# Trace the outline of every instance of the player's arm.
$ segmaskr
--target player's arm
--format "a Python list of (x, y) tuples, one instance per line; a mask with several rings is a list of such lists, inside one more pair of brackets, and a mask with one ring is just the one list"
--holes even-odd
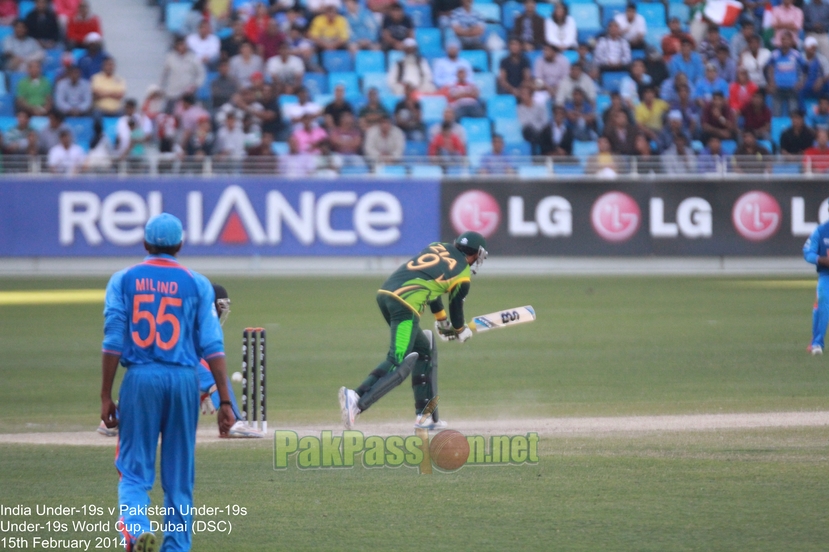
[(829, 257), (820, 257), (819, 252), (820, 234), (817, 228), (803, 246), (803, 255), (805, 260), (810, 263), (819, 266), (829, 266)]
[(112, 397), (113, 384), (124, 343), (124, 337), (128, 330), (128, 316), (122, 292), (122, 283), (123, 271), (113, 275), (107, 286), (105, 297), (104, 316), (104, 337), (102, 345), (102, 375), (101, 398), (101, 418), (107, 427), (112, 428), (117, 426), (116, 407)]
[(440, 338), (445, 341), (456, 340), (463, 343), (473, 335), (471, 330), (465, 323), (463, 308), (463, 303), (469, 291), (470, 287), (469, 281), (464, 281), (453, 288), (449, 293), (449, 316), (442, 320), (436, 319), (436, 329)]

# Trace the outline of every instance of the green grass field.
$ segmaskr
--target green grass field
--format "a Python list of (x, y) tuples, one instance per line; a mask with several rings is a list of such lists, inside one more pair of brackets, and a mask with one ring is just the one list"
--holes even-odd
[[(455, 473), (420, 477), (415, 469), (273, 470), (272, 442), (222, 442), (198, 447), (196, 505), (243, 505), (248, 515), (234, 518), (232, 535), (196, 534), (193, 550), (825, 550), (829, 539), (829, 426), (808, 428), (628, 433), (542, 437), (538, 465), (463, 468)], [(829, 359), (807, 355), (814, 287), (808, 282), (703, 278), (481, 278), (476, 280), (465, 306), (468, 316), (524, 304), (535, 305), (539, 319), (533, 324), (477, 336), (465, 345), (440, 344), (441, 414), (446, 420), (829, 410)], [(241, 329), (252, 324), (268, 328), (269, 421), (280, 429), (297, 426), (339, 429), (338, 386), (356, 386), (384, 354), (388, 337), (373, 298), (381, 279), (268, 278), (223, 280), (232, 297), (232, 313), (225, 329), (230, 369), (239, 366)], [(99, 406), (101, 303), (59, 305), (0, 305), (0, 433), (95, 431)], [(110, 447), (0, 444), (0, 505), (28, 504), (116, 506), (116, 479)], [(399, 422), (402, 436), (411, 432), (411, 393), (407, 383), (361, 417), (361, 422)], [(0, 279), (0, 291), (103, 288), (106, 279), (29, 279)]]

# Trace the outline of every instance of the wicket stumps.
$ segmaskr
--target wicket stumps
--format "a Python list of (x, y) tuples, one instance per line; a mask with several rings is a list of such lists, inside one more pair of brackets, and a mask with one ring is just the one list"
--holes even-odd
[(265, 434), (267, 431), (266, 390), (266, 336), (265, 329), (260, 327), (256, 328), (250, 327), (244, 329), (242, 345), (242, 386), (241, 407), (244, 418), (254, 429), (261, 429)]

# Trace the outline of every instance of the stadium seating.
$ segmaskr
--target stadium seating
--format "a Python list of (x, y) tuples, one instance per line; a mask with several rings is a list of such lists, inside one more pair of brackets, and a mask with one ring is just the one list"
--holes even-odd
[(489, 23), (493, 22), (496, 23), (501, 23), (501, 8), (498, 4), (490, 3), (482, 3), (474, 2), (472, 8), (472, 10), (477, 13)]
[(495, 119), (496, 117), (511, 118), (517, 119), (517, 108), (515, 96), (508, 94), (500, 94), (486, 98), (485, 99), (486, 103), (487, 115), (490, 119)]
[(415, 27), (431, 27), (433, 23), (431, 6), (427, 4), (420, 5), (406, 5), (404, 9), (406, 14), (410, 16)]
[(572, 152), (573, 156), (585, 159), (591, 155), (598, 153), (598, 145), (597, 141), (585, 141), (575, 140), (573, 143), (573, 147)]
[(554, 3), (538, 3), (536, 9), (537, 14), (543, 18), (550, 18), (554, 10)]
[(359, 76), (363, 76), (367, 73), (386, 73), (386, 64), (384, 52), (379, 51), (361, 50), (356, 53), (354, 70)]
[(38, 116), (30, 118), (30, 125), (32, 129), (38, 132), (42, 131), (44, 129), (48, 126), (49, 122), (48, 117), (44, 116)]
[(404, 156), (409, 157), (426, 157), (428, 150), (428, 146), (427, 142), (423, 141), (407, 141), (404, 150)]
[(776, 147), (780, 145), (780, 136), (787, 128), (791, 126), (791, 121), (789, 117), (785, 116), (781, 117), (772, 117), (770, 132), (772, 141)]
[(637, 4), (637, 12), (642, 15), (646, 22), (648, 27), (663, 27), (667, 24), (665, 7), (662, 3), (654, 2), (651, 3), (639, 2)]
[(319, 94), (328, 93), (328, 78), (326, 75), (318, 73), (305, 73), (303, 80), (303, 84), (308, 90), (311, 96), (314, 97)]
[(590, 3), (578, 4), (570, 5), (570, 14), (577, 23), (578, 42), (586, 42), (602, 31), (601, 20), (598, 5)]
[(524, 12), (524, 9), (522, 4), (513, 0), (509, 0), (502, 5), (502, 23), (507, 30), (512, 30), (516, 18)]
[(645, 39), (648, 44), (654, 46), (657, 50), (661, 52), (661, 42), (663, 37), (671, 31), (668, 27), (660, 26), (653, 26), (649, 25), (647, 29)]
[(395, 109), (397, 105), (403, 98), (403, 96), (398, 96), (393, 94), (385, 93), (386, 94), (380, 93), (380, 101), (383, 106), (390, 114), (394, 113)]
[(113, 145), (115, 144), (117, 135), (117, 127), (118, 117), (104, 117), (102, 121), (103, 123), (103, 131)]
[(377, 174), (384, 176), (407, 176), (407, 171), (405, 166), (395, 165), (382, 165), (377, 168)]
[(487, 52), (483, 50), (463, 50), (459, 52), (459, 57), (468, 61), (476, 72), (486, 72), (489, 67), (489, 62)]
[(481, 157), (485, 154), (490, 153), (492, 149), (490, 142), (470, 142), (467, 147), (467, 154), (470, 165), (475, 169), (479, 168)]
[(5, 94), (0, 94), (0, 116), (14, 116), (14, 95), (7, 93), (3, 93)]
[(288, 122), (288, 119), (286, 113), (286, 106), (298, 103), (298, 98), (294, 95), (282, 94), (279, 98), (279, 103), (280, 111), (282, 114), (283, 121)]
[(93, 137), (93, 119), (90, 117), (70, 117), (65, 120), (65, 125), (72, 131), (75, 143), (76, 143), (86, 150), (88, 150), (91, 141)]
[(218, 77), (218, 73), (212, 71), (207, 73), (204, 83), (197, 89), (196, 93), (196, 97), (198, 100), (210, 104), (212, 96), (211, 87), (213, 80)]
[(482, 142), (491, 142), (491, 131), (489, 118), (463, 118), (460, 123), (466, 132), (467, 136), (467, 143)]
[[(418, 44), (419, 52), (426, 57), (440, 57), (444, 55), (444, 51), (442, 46), (440, 29), (434, 28), (416, 28), (414, 36)], [(389, 62), (390, 66), (392, 62), (390, 58)]]
[(618, 92), (621, 81), (627, 74), (626, 72), (616, 71), (602, 73), (601, 80), (601, 85), (604, 90), (608, 92)]
[(386, 73), (367, 73), (362, 76), (362, 93), (367, 94), (369, 89), (375, 88), (382, 93), (391, 93), (388, 83), (388, 78)]
[(274, 142), (272, 145), (272, 152), (278, 155), (285, 155), (289, 154), (290, 150), (290, 145), (286, 142)]
[(12, 128), (17, 125), (17, 118), (13, 115), (8, 116), (0, 116), (0, 132), (6, 132)]
[(580, 176), (584, 174), (584, 169), (582, 165), (577, 163), (564, 163), (560, 162), (558, 163), (554, 163), (553, 171), (555, 175), (572, 176)]
[(18, 18), (23, 19), (35, 8), (35, 2), (31, 0), (23, 0), (19, 2), (18, 9)]
[(772, 174), (779, 175), (797, 175), (801, 174), (802, 168), (801, 163), (774, 163), (772, 166)]
[(166, 6), (166, 28), (172, 33), (179, 33), (183, 28), (187, 15), (191, 8), (190, 3), (168, 3)]
[[(602, 13), (602, 26), (606, 28), (610, 21), (614, 19), (617, 14), (625, 12), (625, 5), (624, 4), (620, 5), (608, 5), (603, 7), (601, 11)], [(650, 22), (648, 20), (648, 26), (650, 26)]]
[(547, 166), (543, 165), (523, 165), (518, 167), (518, 176), (523, 179), (545, 178), (550, 176), (550, 174)]
[(734, 140), (723, 140), (721, 143), (722, 151), (724, 155), (733, 155), (737, 148), (737, 142)]
[(505, 144), (504, 153), (506, 155), (514, 157), (526, 157), (531, 155), (531, 148), (529, 142), (523, 141), (510, 143), (509, 141)]
[(578, 52), (575, 50), (566, 50), (560, 53), (565, 56), (571, 64), (576, 62), (578, 59)]
[(494, 50), (490, 52), (490, 71), (496, 74), (499, 72), (500, 64), (503, 59), (509, 55), (508, 49), (501, 49), (499, 50)]
[(683, 3), (677, 2), (670, 2), (668, 8), (668, 19), (676, 17), (684, 24), (689, 20), (689, 16), (690, 12), (689, 7)]
[(443, 171), (440, 166), (430, 165), (413, 165), (411, 168), (411, 176), (418, 178), (439, 178), (443, 176)]
[(322, 64), (324, 69), (329, 73), (344, 72), (350, 72), (354, 70), (354, 64), (350, 52), (343, 50), (327, 50), (322, 52)]
[(422, 96), (420, 99), (422, 120), (427, 124), (434, 123), (442, 120), (444, 111), (447, 105), (447, 99), (443, 96)]
[(494, 73), (478, 73), (474, 75), (474, 83), (478, 86), (480, 97), (485, 98), (493, 96), (496, 94), (496, 78)]
[(390, 67), (399, 61), (402, 60), (405, 54), (399, 50), (389, 50), (387, 53), (387, 67)]
[(494, 120), (494, 129), (495, 133), (501, 135), (504, 139), (505, 143), (509, 144), (520, 143), (526, 143), (523, 138), (521, 125), (516, 117), (511, 118), (495, 117)]

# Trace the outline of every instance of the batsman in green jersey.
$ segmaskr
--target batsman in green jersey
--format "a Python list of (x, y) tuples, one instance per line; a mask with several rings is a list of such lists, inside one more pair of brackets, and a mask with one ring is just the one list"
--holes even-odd
[[(436, 367), (436, 349), (432, 332), (420, 330), (420, 317), (427, 304), (436, 318), (435, 326), (439, 337), (446, 341), (466, 342), (473, 334), (464, 321), (463, 302), (469, 291), (471, 274), (475, 274), (487, 256), (485, 238), (476, 232), (464, 232), (452, 243), (433, 243), (401, 266), (386, 280), (377, 294), (377, 303), (390, 328), (391, 342), (387, 356), (354, 391), (343, 386), (338, 392), (344, 426), (351, 430), (358, 415), (405, 380), (411, 372), (415, 402), (416, 428), (437, 429), (447, 426), (445, 422), (438, 420), (437, 410), (423, 420), (419, 416), (432, 397), (436, 395), (437, 380)], [(448, 316), (441, 298), (442, 294), (448, 294)]]

